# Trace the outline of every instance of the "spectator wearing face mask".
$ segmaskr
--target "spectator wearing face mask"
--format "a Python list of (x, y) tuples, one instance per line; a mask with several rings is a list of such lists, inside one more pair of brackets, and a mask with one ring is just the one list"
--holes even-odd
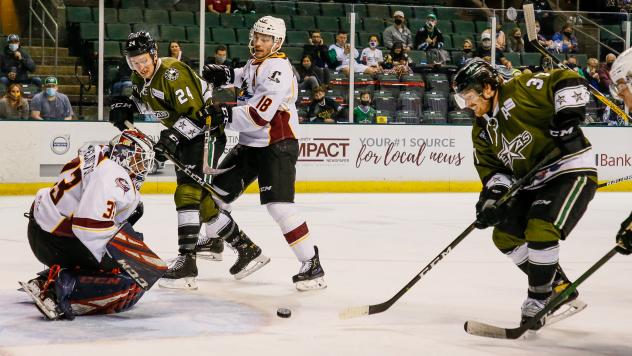
[(44, 90), (34, 96), (31, 102), (31, 118), (38, 120), (54, 119), (59, 120), (73, 120), (73, 112), (72, 107), (68, 98), (65, 94), (58, 92), (58, 82), (56, 78), (51, 75), (44, 80)]
[[(501, 29), (500, 27), (497, 27), (496, 36), (496, 49), (502, 51), (506, 51), (506, 39), (505, 34)], [(488, 29), (484, 30), (482, 34), (488, 34), (490, 39), (491, 37), (491, 28), (486, 28)]]
[(464, 64), (475, 56), (474, 49), (474, 45), (472, 40), (470, 39), (465, 39), (462, 46), (462, 55), (460, 58), (458, 63), (457, 63), (459, 67), (463, 66)]
[[(543, 47), (547, 49), (551, 49), (553, 47), (553, 43), (551, 40), (547, 40), (545, 36), (541, 33), (541, 29), (540, 25), (538, 21), (535, 22), (536, 36), (538, 41)], [(534, 48), (532, 44), (530, 42), (527, 34), (523, 34), (523, 42), (525, 45), (525, 51), (528, 52), (538, 52), (538, 50)]]
[(396, 42), (401, 42), (403, 46), (405, 52), (409, 52), (412, 48), (413, 42), (412, 34), (409, 28), (406, 26), (405, 21), (404, 13), (398, 10), (394, 12), (393, 17), (394, 24), (388, 27), (384, 30), (383, 35), (384, 45), (390, 50)]
[(38, 77), (29, 77), (29, 72), (34, 72), (36, 68), (36, 65), (30, 55), (20, 45), (20, 40), (18, 35), (14, 34), (10, 34), (7, 38), (7, 44), (0, 55), (0, 82), (6, 86), (7, 86), (11, 83), (31, 83), (40, 87), (41, 85), (41, 79)]
[(566, 24), (562, 27), (562, 31), (555, 33), (552, 39), (555, 45), (555, 51), (559, 53), (576, 53), (578, 45), (577, 39), (573, 33), (573, 28), (571, 24)]
[(430, 49), (439, 49), (443, 48), (444, 44), (443, 34), (442, 33), (437, 26), (438, 21), (436, 15), (433, 13), (429, 13), (426, 18), (425, 26), (421, 27), (417, 32), (415, 36), (414, 47), (418, 50), (422, 50), (426, 51)]
[(379, 42), (377, 35), (371, 35), (369, 38), (369, 46), (363, 49), (360, 57), (362, 63), (368, 66), (381, 70), (384, 59), (382, 51), (378, 48)]
[(379, 70), (373, 67), (368, 66), (358, 62), (359, 52), (356, 48), (351, 48), (350, 44), (346, 42), (348, 37), (346, 31), (340, 30), (336, 37), (336, 43), (331, 45), (329, 48), (329, 61), (330, 65), (334, 66), (335, 70), (343, 72), (347, 76), (349, 76), (351, 63), (353, 61), (354, 73), (362, 73), (370, 75), (377, 74)]
[(365, 124), (371, 124), (376, 123), (376, 111), (371, 105), (371, 96), (370, 92), (362, 92), (360, 96), (360, 104), (355, 108), (353, 112), (354, 118), (354, 123)]
[(509, 53), (524, 53), (525, 51), (525, 45), (522, 36), (521, 28), (517, 27), (511, 31), (511, 36), (509, 37), (507, 49)]
[(313, 90), (312, 95), (312, 102), (309, 107), (308, 112), (308, 116), (310, 123), (336, 123), (338, 118), (343, 114), (343, 107), (333, 99), (325, 96), (325, 89), (322, 85)]
[(328, 53), (328, 46), (324, 44), (321, 34), (320, 30), (313, 30), (310, 35), (309, 44), (305, 44), (303, 48), (303, 56), (308, 55), (312, 58), (313, 64), (321, 68), (327, 68), (329, 60)]
[(6, 94), (0, 101), (0, 119), (8, 119), (10, 120), (29, 119), (29, 105), (27, 100), (23, 96), (21, 83), (11, 83), (8, 88)]
[(231, 67), (232, 67), (231, 63), (227, 62), (227, 47), (224, 45), (218, 45), (215, 50), (214, 56), (212, 57), (208, 57), (205, 63), (206, 64), (212, 64), (225, 65)]
[(611, 84), (610, 71), (612, 65), (616, 59), (616, 55), (612, 53), (607, 54), (605, 59), (605, 63), (601, 64), (598, 70), (599, 80), (599, 89), (602, 93), (607, 94), (609, 93), (609, 89)]
[[(491, 57), (492, 47), (491, 35), (490, 31), (484, 31), (481, 35), (481, 41), (477, 51), (476, 52), (476, 57), (484, 58), (485, 57)], [(496, 47), (496, 64), (502, 64), (502, 60), (504, 57), (504, 53)]]
[(299, 75), (298, 80), (299, 85), (299, 89), (305, 89), (312, 90), (328, 82), (328, 79), (323, 69), (318, 67), (313, 64), (312, 58), (308, 55), (304, 55), (301, 60), (301, 64), (295, 68)]

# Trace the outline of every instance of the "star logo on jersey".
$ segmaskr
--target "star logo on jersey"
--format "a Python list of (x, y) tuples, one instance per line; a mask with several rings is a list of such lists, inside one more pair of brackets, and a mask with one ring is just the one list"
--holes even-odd
[(164, 74), (164, 78), (169, 81), (174, 81), (178, 79), (180, 74), (178, 70), (175, 68), (170, 68), (166, 70)]
[(558, 95), (556, 99), (556, 100), (558, 104), (559, 105), (560, 105), (566, 102), (566, 101), (563, 95)]
[(574, 91), (572, 96), (575, 100), (577, 102), (581, 102), (583, 99), (583, 93), (581, 92)]
[(524, 131), (523, 133), (515, 137), (513, 140), (509, 141), (501, 133), (502, 145), (502, 149), (497, 155), (502, 162), (509, 168), (513, 169), (514, 160), (519, 159), (525, 159), (524, 155), (521, 153), (524, 148), (529, 145), (532, 141), (532, 135), (528, 131)]

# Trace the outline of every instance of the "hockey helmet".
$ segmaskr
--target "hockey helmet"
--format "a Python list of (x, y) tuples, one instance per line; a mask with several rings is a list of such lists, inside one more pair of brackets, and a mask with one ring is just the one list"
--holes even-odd
[(453, 80), (453, 88), (456, 94), (454, 98), (461, 109), (466, 108), (465, 99), (460, 95), (470, 90), (475, 90), (477, 94), (481, 94), (485, 84), (489, 84), (494, 91), (501, 84), (498, 71), (491, 65), (487, 62), (480, 58), (474, 58), (465, 64), (463, 68), (458, 71)]
[(252, 55), (254, 56), (254, 34), (258, 33), (272, 36), (274, 43), (270, 54), (274, 54), (280, 50), (286, 36), (286, 27), (283, 19), (270, 16), (264, 16), (255, 22), (249, 34), (249, 42), (248, 46)]
[(153, 144), (145, 135), (135, 130), (125, 130), (120, 134), (113, 138), (110, 142), (111, 151), (109, 158), (127, 170), (133, 180), (143, 181), (147, 173), (152, 171), (154, 163), (155, 152), (153, 150)]
[(155, 41), (149, 33), (145, 31), (137, 31), (139, 32), (134, 32), (129, 35), (124, 48), (123, 53), (131, 70), (135, 70), (134, 69), (131, 63), (130, 58), (143, 54), (147, 53), (151, 56), (154, 61), (158, 59), (158, 53), (157, 46)]
[[(632, 47), (619, 55), (612, 65), (610, 72), (609, 72), (611, 80), (610, 88), (611, 95), (615, 98), (622, 100), (622, 99), (619, 95), (619, 89), (621, 85), (626, 85), (632, 96)], [(623, 78), (624, 83), (617, 83)]]

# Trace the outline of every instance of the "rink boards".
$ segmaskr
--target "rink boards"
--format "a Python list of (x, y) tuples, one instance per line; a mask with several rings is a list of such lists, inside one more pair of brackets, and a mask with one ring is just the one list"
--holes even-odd
[[(297, 192), (424, 192), (477, 191), (481, 187), (472, 161), (471, 126), (425, 125), (301, 125), (299, 160), (297, 164)], [(0, 157), (0, 195), (32, 194), (40, 187), (49, 185), (56, 177), (62, 165), (74, 157), (78, 149), (87, 142), (105, 143), (118, 132), (106, 122), (0, 122), (0, 137), (5, 151)], [(594, 146), (595, 161), (601, 182), (632, 175), (632, 129), (625, 127), (590, 127), (583, 130)], [(172, 164), (167, 163), (165, 167), (149, 177), (143, 188), (144, 193), (169, 193), (175, 188), (175, 175)], [(156, 138), (163, 126), (157, 123), (137, 123), (139, 129)], [(613, 186), (611, 190), (624, 191), (632, 190), (632, 185), (625, 182)], [(228, 149), (237, 143), (236, 133), (228, 132)], [(254, 184), (247, 191), (255, 193), (258, 189)]]

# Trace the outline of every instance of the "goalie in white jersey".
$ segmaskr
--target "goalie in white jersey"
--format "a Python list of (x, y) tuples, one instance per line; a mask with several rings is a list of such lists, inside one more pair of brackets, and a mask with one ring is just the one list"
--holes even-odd
[[(142, 216), (142, 205), (139, 190), (146, 174), (154, 163), (154, 154), (151, 142), (144, 136), (136, 131), (126, 130), (105, 146), (89, 144), (80, 149), (78, 156), (63, 167), (57, 181), (52, 187), (40, 189), (37, 193), (29, 215), (28, 238), (32, 250), (37, 259), (50, 268), (38, 277), (26, 283), (21, 283), (25, 291), (32, 297), (40, 311), (49, 319), (73, 319), (75, 315), (100, 314), (124, 311), (134, 305), (151, 286), (166, 270), (166, 266), (142, 241), (142, 235), (131, 227)], [(121, 265), (121, 251), (130, 252), (140, 261), (142, 267), (133, 262)]]
[[(319, 260), (318, 250), (309, 239), (309, 231), (305, 220), (298, 211), (294, 203), (296, 170), (295, 166), (298, 156), (298, 116), (295, 104), (298, 92), (297, 80), (290, 62), (281, 50), (285, 36), (285, 25), (284, 20), (270, 16), (263, 16), (251, 28), (249, 46), (252, 56), (244, 67), (234, 69), (221, 65), (208, 65), (204, 67), (203, 77), (215, 86), (234, 86), (240, 88), (237, 106), (232, 108), (232, 116), (225, 129), (239, 132), (239, 143), (220, 164), (220, 168), (235, 166), (230, 171), (214, 177), (212, 184), (221, 197), (216, 199), (219, 206), (229, 211), (229, 205), (257, 178), (260, 189), (260, 200), (280, 227), (288, 243), (302, 265), (298, 274), (292, 278), (298, 290), (305, 290), (325, 288), (324, 273)], [(219, 230), (228, 220), (221, 213), (216, 221)]]

